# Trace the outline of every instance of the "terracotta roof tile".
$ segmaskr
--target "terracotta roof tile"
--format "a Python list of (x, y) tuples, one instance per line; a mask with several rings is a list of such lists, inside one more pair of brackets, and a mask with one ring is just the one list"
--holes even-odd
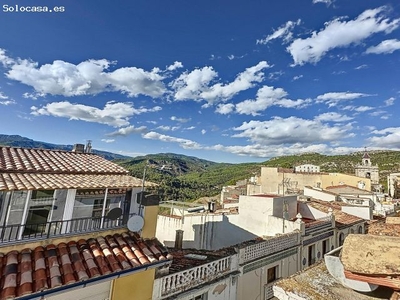
[[(77, 153), (64, 151), (7, 147), (0, 146), (0, 191), (5, 190), (23, 190), (46, 189), (68, 189), (111, 188), (126, 188), (142, 185), (142, 180), (134, 177), (128, 176), (128, 171), (122, 167), (97, 155), (89, 153)], [(146, 186), (156, 185), (150, 182), (146, 182)]]
[(305, 203), (318, 210), (323, 212), (328, 213), (330, 208), (332, 209), (332, 212), (335, 218), (336, 226), (337, 227), (339, 228), (358, 223), (362, 221), (363, 221), (363, 219), (346, 213), (341, 211), (341, 204), (337, 202), (330, 202), (314, 200), (312, 200), (305, 202)]
[[(34, 294), (38, 292), (105, 275), (123, 270), (133, 269), (149, 263), (149, 259), (153, 262), (165, 260), (165, 248), (156, 247), (158, 242), (142, 240), (135, 235), (125, 233), (93, 239), (73, 241), (56, 245), (51, 244), (44, 247), (39, 246), (34, 249), (25, 249), (20, 252), (14, 250), (4, 254), (0, 254), (0, 300), (13, 299), (20, 296)], [(135, 248), (141, 259), (135, 255), (131, 248)]]

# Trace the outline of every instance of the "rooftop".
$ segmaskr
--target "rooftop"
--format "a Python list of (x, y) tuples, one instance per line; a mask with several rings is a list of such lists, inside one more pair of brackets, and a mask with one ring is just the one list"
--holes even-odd
[(0, 255), (0, 300), (29, 295), (35, 296), (39, 292), (47, 291), (51, 293), (61, 289), (66, 285), (72, 286), (85, 281), (104, 278), (111, 274), (125, 273), (139, 269), (144, 265), (158, 264), (163, 261), (167, 262), (167, 252), (162, 248), (157, 240), (144, 240), (132, 233), (124, 233), (76, 241), (63, 242), (57, 245), (51, 244), (44, 247), (40, 246), (33, 249), (26, 248), (19, 252), (14, 250)]
[(341, 300), (345, 299), (360, 300), (389, 299), (394, 292), (390, 289), (381, 287), (372, 293), (368, 294), (360, 293), (344, 286), (332, 276), (329, 273), (324, 262), (321, 261), (306, 269), (287, 278), (281, 280), (276, 283), (274, 289), (274, 295), (278, 291), (287, 295), (294, 297), (289, 299), (313, 299), (317, 300), (321, 299), (328, 300)]
[(363, 219), (346, 213), (341, 210), (342, 205), (343, 206), (352, 206), (342, 202), (329, 202), (318, 200), (313, 199), (309, 201), (304, 202), (314, 208), (320, 211), (324, 212), (328, 214), (330, 210), (328, 209), (332, 209), (332, 214), (334, 215), (335, 219), (336, 225), (338, 228), (343, 227), (354, 224), (364, 221)]
[[(32, 149), (25, 148), (5, 147), (0, 146), (0, 191), (46, 189), (69, 189), (110, 188), (119, 188), (138, 187), (142, 185), (142, 180), (134, 177), (128, 176), (128, 171), (120, 166), (97, 155), (89, 153), (80, 153), (56, 150)], [(155, 185), (146, 181), (146, 186)]]

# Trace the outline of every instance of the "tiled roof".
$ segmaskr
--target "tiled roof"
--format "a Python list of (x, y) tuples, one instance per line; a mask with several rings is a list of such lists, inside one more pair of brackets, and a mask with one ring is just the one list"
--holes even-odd
[[(65, 189), (69, 188), (73, 189), (106, 188), (119, 188), (138, 187), (142, 185), (142, 180), (134, 177), (128, 176), (128, 171), (122, 167), (97, 155), (86, 153), (79, 153), (56, 150), (30, 149), (26, 148), (0, 147), (0, 191), (5, 190), (23, 190), (46, 189)], [(150, 182), (146, 182), (146, 186), (156, 185)]]
[(34, 249), (25, 249), (19, 252), (13, 251), (0, 255), (0, 300), (11, 299), (40, 292), (59, 288), (66, 285), (104, 276), (126, 270), (132, 270), (143, 265), (166, 261), (168, 255), (164, 247), (160, 248), (158, 240), (144, 240), (133, 234), (124, 233), (111, 236), (101, 237), (84, 240), (72, 241), (55, 245), (51, 244), (44, 247), (39, 246)]
[[(16, 173), (12, 174), (8, 173), (0, 173), (0, 191), (5, 190), (24, 190), (47, 189), (78, 189), (111, 188), (119, 188), (138, 187), (142, 185), (142, 180), (137, 178), (126, 175), (99, 175), (91, 174), (87, 175), (83, 174), (26, 174)], [(146, 186), (156, 185), (150, 182), (146, 182)]]
[(23, 173), (44, 173), (73, 174), (126, 174), (129, 172), (120, 166), (97, 155), (89, 153), (80, 153), (56, 150), (34, 149), (25, 148), (5, 147), (0, 146), (0, 172)]
[(343, 227), (363, 221), (363, 219), (346, 213), (341, 211), (341, 206), (344, 206), (336, 202), (330, 202), (314, 200), (311, 200), (306, 202), (308, 205), (320, 211), (327, 213), (329, 212), (329, 208), (331, 208), (334, 216), (335, 217), (336, 227), (340, 228)]

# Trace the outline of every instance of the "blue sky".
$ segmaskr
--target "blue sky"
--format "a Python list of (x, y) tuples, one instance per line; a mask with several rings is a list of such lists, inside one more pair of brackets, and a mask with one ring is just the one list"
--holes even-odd
[[(0, 33), (0, 101), (1, 133), (22, 135), (36, 140), (62, 144), (84, 143), (90, 139), (94, 148), (132, 156), (166, 152), (179, 153), (219, 162), (234, 162), (263, 161), (276, 156), (313, 152), (331, 155), (349, 153), (365, 149), (400, 149), (400, 5), (399, 1), (355, 0), (210, 1), (164, 0), (145, 1), (59, 0), (55, 1), (1, 0)], [(29, 6), (48, 6), (53, 12), (16, 12), (16, 5), (23, 9)], [(54, 6), (64, 6), (64, 12), (54, 12)]]

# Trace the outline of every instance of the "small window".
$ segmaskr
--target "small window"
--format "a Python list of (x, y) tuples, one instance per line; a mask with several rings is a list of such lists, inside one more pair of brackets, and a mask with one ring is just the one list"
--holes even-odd
[(363, 227), (361, 226), (358, 227), (358, 232), (359, 234), (363, 234)]
[(207, 293), (206, 293), (199, 295), (189, 299), (190, 300), (207, 300), (208, 296), (207, 298)]
[(278, 266), (274, 266), (274, 267), (268, 269), (267, 274), (267, 283), (270, 283), (275, 281), (276, 279), (277, 281), (278, 276), (277, 271), (278, 273)]
[(344, 242), (344, 234), (342, 233), (340, 233), (339, 238), (339, 246), (342, 246)]

